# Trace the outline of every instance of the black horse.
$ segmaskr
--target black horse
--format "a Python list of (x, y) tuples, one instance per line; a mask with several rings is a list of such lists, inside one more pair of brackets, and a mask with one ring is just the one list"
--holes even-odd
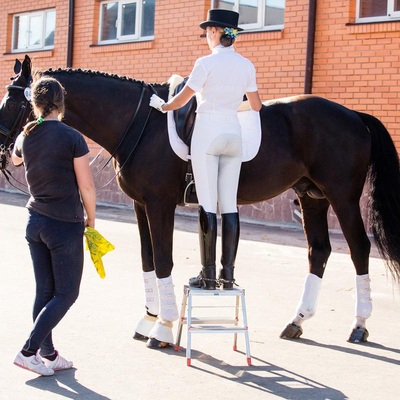
[[(366, 182), (369, 189), (369, 222), (379, 250), (395, 280), (400, 280), (400, 177), (398, 156), (390, 135), (381, 122), (370, 115), (350, 110), (334, 102), (315, 96), (297, 96), (270, 102), (262, 107), (260, 114), (262, 129), (261, 146), (255, 158), (242, 165), (238, 195), (238, 204), (251, 204), (269, 199), (291, 188), (295, 190), (301, 207), (309, 257), (309, 273), (322, 279), (331, 250), (327, 220), (327, 209), (332, 205), (349, 246), (357, 276), (368, 275), (370, 244), (361, 215), (359, 202)], [(124, 77), (99, 72), (70, 69), (42, 72), (59, 80), (66, 89), (66, 122), (103, 147), (113, 156), (119, 186), (133, 200), (140, 234), (143, 272), (156, 271), (158, 277), (170, 276), (173, 267), (172, 250), (175, 209), (183, 197), (187, 164), (173, 152), (168, 140), (166, 115), (153, 110), (148, 106), (150, 96), (154, 93), (167, 100), (169, 84), (150, 84)], [(15, 73), (0, 106), (1, 156), (2, 170), (6, 169), (10, 149), (23, 124), (28, 117), (29, 106), (23, 92), (32, 82), (30, 58), (26, 56), (23, 62), (16, 61)], [(293, 320), (280, 335), (286, 338), (300, 337), (302, 331), (300, 325)], [(364, 325), (352, 331), (349, 341), (365, 341), (368, 334)]]

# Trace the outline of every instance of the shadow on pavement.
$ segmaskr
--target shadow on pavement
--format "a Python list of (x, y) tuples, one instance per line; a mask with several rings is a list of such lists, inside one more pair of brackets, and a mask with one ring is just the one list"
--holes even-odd
[[(266, 361), (252, 356), (252, 360), (262, 365), (241, 367), (228, 365), (224, 361), (216, 359), (209, 355), (192, 351), (196, 361), (192, 367), (201, 372), (214, 375), (229, 381), (234, 381), (240, 384), (268, 394), (272, 394), (280, 398), (291, 400), (306, 400), (319, 399), (342, 400), (349, 399), (343, 393), (335, 389), (322, 384), (306, 377), (269, 363)], [(207, 368), (198, 367), (199, 362), (205, 364)]]
[(78, 382), (79, 381), (75, 378), (76, 368), (63, 371), (58, 371), (55, 375), (47, 377), (40, 377), (27, 381), (26, 385), (33, 387), (40, 390), (65, 397), (71, 399), (82, 399), (111, 400), (109, 397), (103, 396), (96, 392), (91, 390)]

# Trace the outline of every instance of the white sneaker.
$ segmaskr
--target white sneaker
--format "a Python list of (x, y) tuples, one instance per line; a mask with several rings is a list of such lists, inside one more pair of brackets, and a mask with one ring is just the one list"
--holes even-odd
[(34, 372), (40, 375), (47, 376), (54, 375), (54, 370), (46, 366), (39, 355), (33, 355), (29, 357), (25, 357), (20, 351), (14, 360), (14, 364), (20, 367)]
[(43, 361), (46, 367), (55, 371), (62, 370), (70, 369), (73, 365), (73, 362), (67, 360), (58, 354), (56, 350), (57, 356), (54, 361), (51, 361), (43, 357)]

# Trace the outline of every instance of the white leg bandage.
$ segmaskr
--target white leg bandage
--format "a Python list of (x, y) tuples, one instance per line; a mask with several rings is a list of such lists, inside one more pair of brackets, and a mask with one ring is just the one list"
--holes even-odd
[(179, 318), (178, 308), (176, 303), (176, 299), (174, 291), (174, 287), (171, 276), (165, 278), (157, 279), (157, 284), (159, 293), (160, 305), (160, 310), (159, 317), (157, 321), (149, 334), (149, 338), (154, 338), (162, 342), (173, 343), (173, 335), (172, 330), (173, 326), (173, 322)]
[(292, 322), (299, 326), (300, 326), (303, 321), (309, 319), (315, 314), (321, 286), (322, 282), (322, 279), (313, 274), (309, 273), (306, 278), (303, 291), (302, 297), (297, 309), (295, 317)]
[(365, 328), (366, 319), (370, 317), (372, 312), (372, 304), (371, 293), (369, 273), (364, 275), (356, 275), (356, 294), (355, 319), (353, 324), (354, 328), (359, 327)]
[(157, 279), (158, 290), (159, 294), (160, 304), (160, 309), (159, 318), (163, 321), (169, 321), (171, 322), (176, 320), (179, 318), (179, 314), (174, 291), (174, 287), (171, 276), (165, 278)]
[(157, 316), (159, 313), (159, 296), (156, 277), (155, 271), (148, 272), (143, 272), (143, 276), (145, 292), (145, 302), (146, 310), (151, 314)]

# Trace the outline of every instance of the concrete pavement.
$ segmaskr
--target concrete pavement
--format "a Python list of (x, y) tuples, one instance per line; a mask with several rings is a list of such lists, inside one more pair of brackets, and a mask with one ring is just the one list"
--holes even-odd
[[(54, 332), (55, 342), (61, 354), (74, 361), (74, 369), (58, 372), (52, 377), (41, 377), (13, 365), (13, 359), (25, 341), (30, 329), (34, 282), (30, 258), (24, 236), (26, 214), (25, 197), (0, 192), (1, 271), (0, 290), (2, 297), (0, 304), (1, 327), (0, 331), (1, 353), (0, 399), (47, 399), (123, 400), (178, 399), (242, 399), (351, 400), (400, 399), (400, 386), (397, 380), (400, 369), (400, 298), (398, 289), (393, 286), (382, 261), (377, 256), (374, 248), (371, 264), (373, 314), (368, 322), (369, 342), (362, 345), (347, 344), (355, 301), (355, 275), (346, 244), (340, 235), (334, 235), (332, 242), (333, 252), (327, 267), (316, 317), (304, 323), (304, 334), (300, 340), (290, 341), (279, 339), (279, 334), (293, 314), (300, 298), (308, 263), (304, 237), (300, 230), (272, 228), (243, 224), (237, 262), (236, 280), (246, 291), (252, 365), (247, 367), (243, 334), (238, 336), (238, 351), (232, 351), (232, 334), (215, 335), (205, 334), (192, 336), (192, 366), (187, 368), (184, 349), (178, 353), (172, 348), (162, 351), (147, 349), (144, 343), (132, 340), (133, 329), (145, 309), (138, 234), (132, 210), (100, 207), (96, 227), (117, 249), (103, 257), (107, 276), (104, 280), (99, 278), (87, 252), (80, 297)], [(196, 221), (192, 218), (177, 217), (174, 241), (174, 279), (178, 304), (182, 298), (182, 289), (188, 278), (198, 273), (199, 259)], [(185, 347), (186, 335), (184, 331), (181, 345)]]

